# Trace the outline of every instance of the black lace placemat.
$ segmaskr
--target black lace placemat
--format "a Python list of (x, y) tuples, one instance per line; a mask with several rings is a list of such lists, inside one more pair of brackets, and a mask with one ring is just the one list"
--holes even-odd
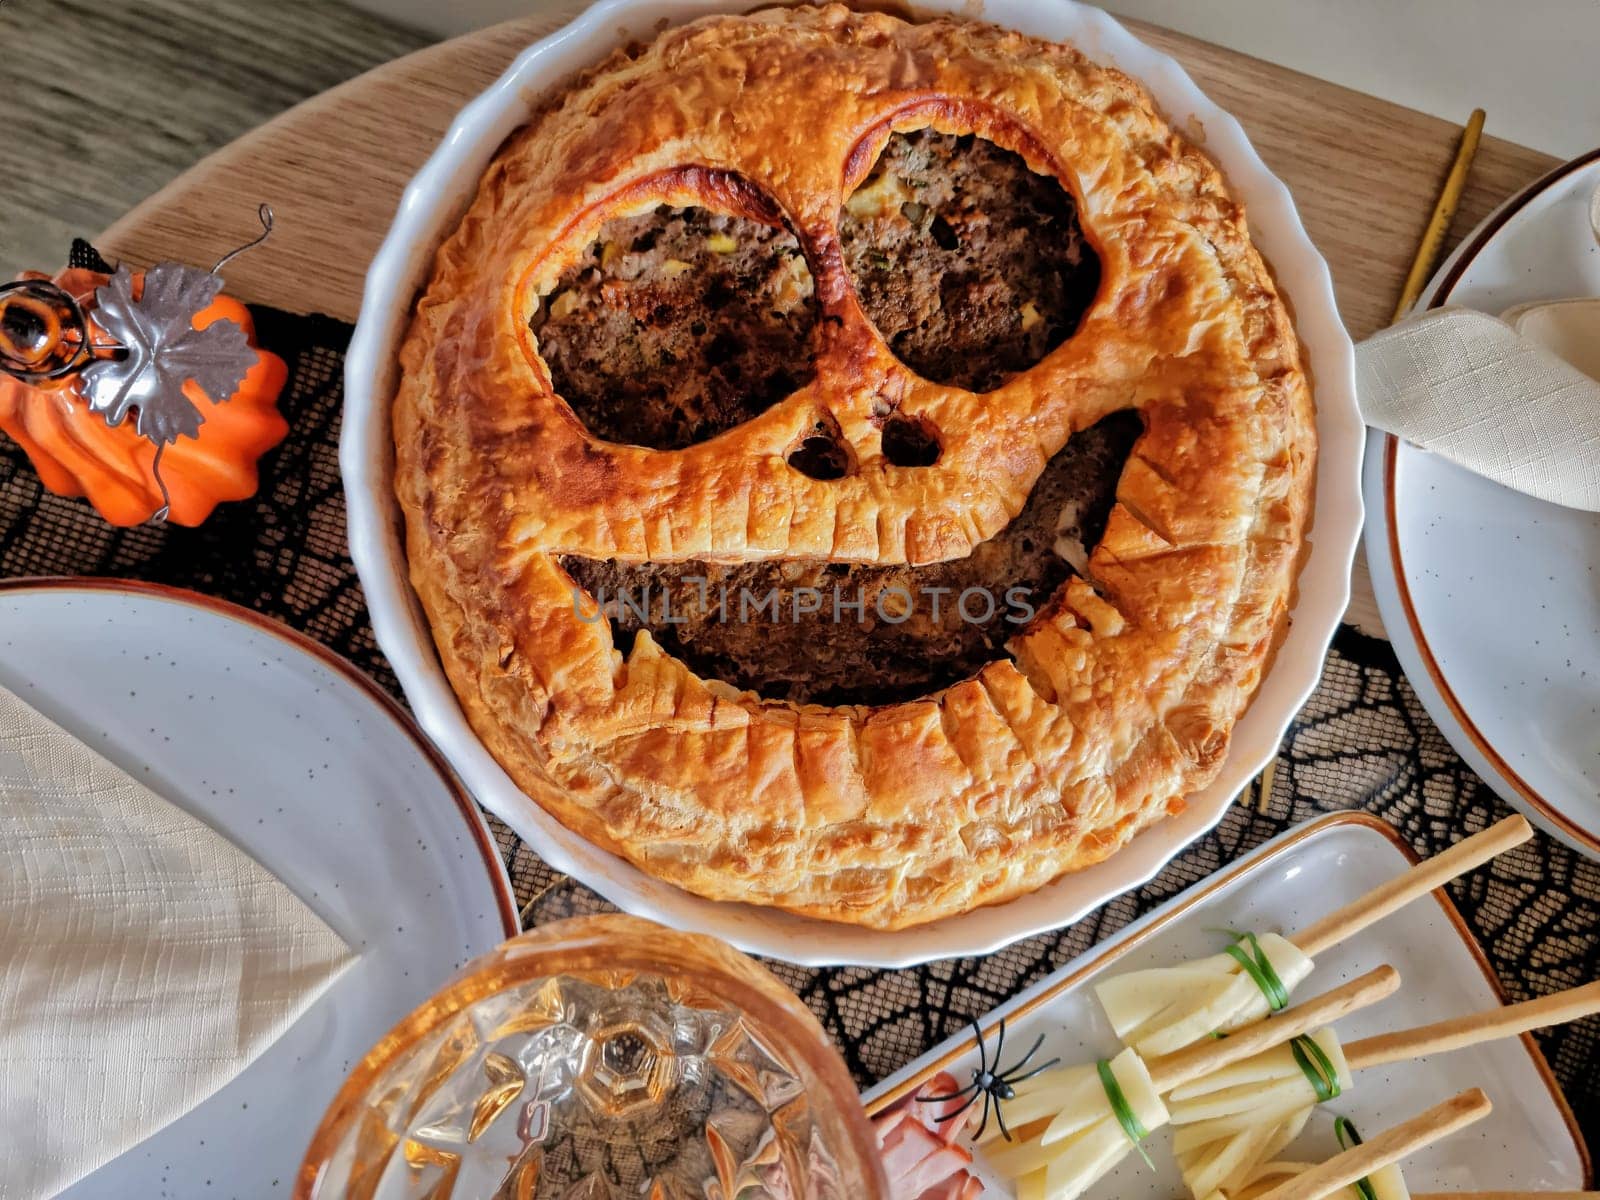
[[(1336, 637), (1321, 684), (1287, 736), (1270, 798), (1235, 805), (1219, 826), (1171, 863), (1157, 878), (1064, 930), (1024, 941), (986, 959), (945, 960), (910, 970), (810, 969), (770, 964), (826, 1024), (862, 1086), (879, 1079), (1142, 914), (1258, 844), (1319, 813), (1359, 807), (1389, 820), (1421, 855), (1429, 855), (1506, 815), (1503, 803), (1454, 753), (1423, 711), (1388, 646), (1346, 627)], [(396, 680), (375, 644), (348, 552), (337, 456), (343, 353), (351, 329), (333, 320), (257, 310), (259, 338), (289, 361), (292, 374), (281, 405), (292, 426), (288, 440), (263, 460), (261, 489), (254, 500), (222, 506), (199, 530), (170, 527), (109, 528), (85, 503), (47, 494), (19, 448), (0, 443), (0, 577), (47, 574), (121, 576), (187, 587), (256, 609), (309, 634), (344, 655), (398, 696)], [(1516, 1000), (1584, 983), (1600, 976), (1600, 866), (1542, 835), (1450, 887), (1454, 899), (1484, 946), (1508, 993)], [(528, 924), (607, 908), (599, 896), (552, 871), (507, 828), (491, 818)], [(1593, 1019), (1541, 1035), (1543, 1047), (1591, 1143), (1600, 1148), (1600, 1020)]]

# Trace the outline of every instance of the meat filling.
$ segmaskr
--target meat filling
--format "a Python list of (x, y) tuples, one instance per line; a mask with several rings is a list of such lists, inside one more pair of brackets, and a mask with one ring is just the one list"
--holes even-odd
[(580, 615), (609, 617), (618, 646), (626, 652), (641, 627), (702, 677), (719, 679), (767, 698), (819, 704), (887, 704), (923, 695), (969, 676), (1005, 654), (1005, 642), (1022, 631), (1102, 536), (1123, 464), (1142, 428), (1137, 415), (1123, 412), (1075, 436), (1047, 465), (1020, 514), (966, 558), (923, 566), (867, 566), (815, 561), (773, 561), (728, 565), (703, 562), (626, 564), (564, 555), (560, 563), (587, 597), (574, 596)]
[(1100, 286), (1099, 260), (1084, 237), (1073, 198), (1054, 178), (1034, 173), (1020, 156), (972, 135), (956, 136), (925, 130), (891, 136), (867, 180), (851, 195), (839, 220), (844, 257), (864, 309), (900, 360), (924, 378), (978, 392), (994, 389), (1012, 375), (1032, 366), (1073, 333)]
[(811, 337), (817, 320), (812, 279), (799, 244), (787, 229), (704, 209), (660, 206), (651, 212), (608, 222), (580, 262), (563, 274), (529, 321), (555, 390), (591, 432), (607, 441), (681, 450), (754, 417), (810, 380), (813, 375)]

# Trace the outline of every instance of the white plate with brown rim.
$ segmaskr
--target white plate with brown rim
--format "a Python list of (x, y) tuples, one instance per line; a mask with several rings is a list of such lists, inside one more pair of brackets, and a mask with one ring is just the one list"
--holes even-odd
[[(1600, 858), (1600, 514), (1562, 508), (1502, 487), (1385, 433), (1372, 432), (1364, 479), (1370, 517), (1366, 539), (1376, 599), (1400, 661), (1428, 713), (1461, 756), (1507, 801), (1549, 832), (1592, 857)], [(1555, 169), (1492, 213), (1445, 263), (1419, 302), (1419, 308), (1453, 304), (1496, 314), (1530, 301), (1600, 296), (1600, 238), (1593, 226), (1590, 204), (1600, 186), (1600, 149)]]
[(191, 592), (152, 584), (100, 579), (25, 579), (0, 582), (0, 683), (128, 773), (218, 831), (276, 875), (358, 954), (356, 961), (273, 1044), (205, 1101), (61, 1193), (72, 1200), (106, 1197), (206, 1197), (219, 1200), (288, 1196), (296, 1166), (324, 1109), (371, 1045), (466, 962), (520, 931), (516, 902), (500, 854), (476, 806), (399, 706), (349, 663), (305, 636), (251, 611)]
[[(663, 28), (709, 14), (755, 7), (732, 0), (606, 0), (520, 55), (495, 85), (463, 109), (439, 149), (407, 187), (392, 229), (369, 270), (360, 319), (346, 361), (346, 402), (341, 450), (352, 554), (369, 603), (374, 630), (421, 723), (483, 805), (510, 824), (555, 868), (575, 876), (626, 910), (678, 927), (714, 934), (746, 950), (809, 965), (846, 963), (896, 968), (946, 956), (987, 954), (1018, 939), (1066, 924), (1143, 881), (1219, 820), (1232, 800), (1274, 756), (1288, 723), (1317, 684), (1326, 648), (1348, 601), (1349, 574), (1362, 519), (1359, 482), (1364, 430), (1355, 401), (1352, 347), (1336, 308), (1328, 267), (1309, 239), (1287, 190), (1266, 168), (1235, 119), (1210, 102), (1175, 61), (1141, 43), (1101, 10), (1067, 0), (985, 0), (982, 18), (1033, 35), (1073, 43), (1096, 61), (1113, 64), (1144, 84), (1176, 127), (1192, 131), (1249, 209), (1251, 233), (1290, 302), (1316, 384), (1319, 459), (1310, 543), (1287, 633), (1250, 709), (1236, 726), (1226, 761), (1213, 785), (1189, 797), (1186, 811), (1147, 830), (1107, 862), (1068, 876), (1016, 901), (900, 932), (866, 930), (747, 905), (707, 901), (652, 878), (568, 830), (522, 793), (469, 728), (438, 659), (427, 622), (411, 588), (394, 490), (390, 413), (399, 349), (415, 295), (426, 282), (434, 251), (460, 216), (493, 153), (547, 91), (630, 40), (649, 40)], [(967, 0), (943, 0), (917, 6), (920, 13), (973, 15)]]
[[(1006, 1062), (1044, 1035), (1037, 1062), (1060, 1056), (1064, 1064), (1096, 1061), (1122, 1049), (1093, 994), (1096, 983), (1126, 971), (1169, 965), (1214, 953), (1228, 940), (1219, 930), (1294, 931), (1364, 895), (1418, 861), (1392, 827), (1368, 814), (1344, 811), (1307, 821), (1203, 881), (1047, 977), (979, 1022), (991, 1045), (998, 1020), (1007, 1019)], [(1574, 1190), (1589, 1186), (1593, 1170), (1575, 1118), (1531, 1035), (1524, 1035), (1429, 1058), (1360, 1072), (1344, 1095), (1322, 1106), (1283, 1159), (1315, 1162), (1338, 1152), (1331, 1125), (1336, 1112), (1367, 1133), (1376, 1133), (1470, 1087), (1483, 1087), (1496, 1107), (1481, 1123), (1404, 1160), (1406, 1183), (1417, 1192), (1505, 1189)], [(1345, 1041), (1484, 1010), (1504, 1001), (1504, 995), (1481, 949), (1453, 904), (1441, 891), (1415, 901), (1357, 936), (1317, 957), (1314, 971), (1298, 994), (1308, 998), (1386, 963), (1398, 969), (1403, 984), (1395, 994), (1338, 1022)], [(1146, 1142), (1154, 1168), (1132, 1153), (1085, 1195), (1085, 1200), (1168, 1200), (1186, 1193), (1169, 1149), (1170, 1130), (1157, 1130)], [(869, 1114), (917, 1091), (943, 1070), (965, 1083), (977, 1061), (974, 1037), (969, 1031), (946, 1041), (864, 1094)], [(992, 1200), (1011, 1200), (1011, 1186), (985, 1172), (981, 1150), (974, 1165)]]

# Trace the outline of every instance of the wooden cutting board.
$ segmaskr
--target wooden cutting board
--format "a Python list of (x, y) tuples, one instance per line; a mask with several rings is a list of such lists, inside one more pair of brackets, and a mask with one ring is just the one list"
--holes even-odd
[[(118, 221), (98, 243), (108, 256), (141, 265), (166, 258), (203, 264), (256, 235), (255, 208), (264, 200), (272, 203), (279, 222), (270, 246), (228, 266), (229, 291), (248, 300), (354, 320), (365, 270), (388, 227), (402, 188), (436, 146), (460, 107), (492, 82), (521, 49), (566, 20), (573, 7), (492, 27), (397, 59), (283, 114), (204, 160)], [(1330, 263), (1342, 314), (1357, 340), (1386, 324), (1456, 147), (1459, 128), (1454, 124), (1151, 25), (1128, 22), (1138, 36), (1177, 59), (1210, 97), (1240, 120), (1265, 162), (1291, 189), (1311, 237)], [(1556, 164), (1555, 158), (1497, 138), (1484, 138), (1449, 244), (1513, 192)], [(1382, 632), (1363, 564), (1359, 564), (1349, 617), (1368, 632)]]

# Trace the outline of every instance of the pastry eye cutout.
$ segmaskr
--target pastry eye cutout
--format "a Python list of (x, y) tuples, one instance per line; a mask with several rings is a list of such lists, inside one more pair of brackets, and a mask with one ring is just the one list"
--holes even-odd
[(1101, 287), (1100, 259), (1081, 225), (1076, 199), (1057, 177), (1035, 171), (1021, 155), (976, 134), (921, 128), (890, 133), (871, 166), (846, 198), (837, 220), (842, 257), (863, 310), (900, 363), (926, 380), (975, 392), (988, 392), (1041, 361), (1075, 332)]
[(611, 217), (533, 307), (528, 323), (554, 391), (596, 439), (663, 450), (683, 450), (752, 419), (812, 381), (818, 311), (812, 274), (799, 241), (781, 217), (753, 205), (741, 214), (706, 205), (662, 203), (642, 212)]

